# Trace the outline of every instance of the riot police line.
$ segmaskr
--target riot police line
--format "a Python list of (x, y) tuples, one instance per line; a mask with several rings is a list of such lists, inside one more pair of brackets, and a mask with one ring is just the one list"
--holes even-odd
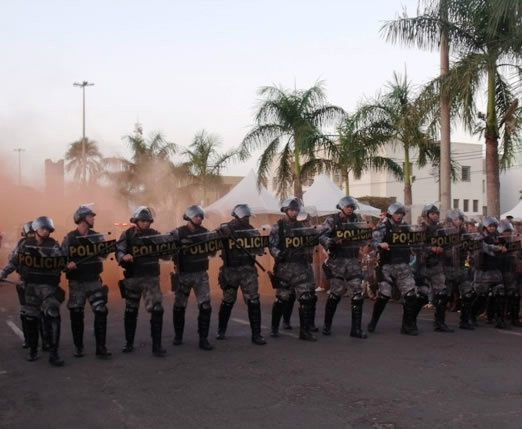
[(330, 288), (324, 311), (322, 335), (331, 335), (338, 304), (346, 294), (351, 296), (351, 337), (363, 339), (369, 337), (362, 327), (364, 297), (360, 250), (367, 248), (377, 260), (376, 274), (377, 290), (368, 331), (373, 333), (390, 298), (398, 293), (403, 307), (401, 334), (418, 336), (417, 315), (429, 301), (434, 307), (434, 331), (449, 333), (454, 331), (446, 323), (447, 306), (452, 290), (457, 289), (461, 303), (459, 329), (473, 330), (478, 326), (477, 318), (487, 307), (489, 320), (502, 330), (509, 325), (520, 327), (520, 289), (516, 269), (520, 257), (521, 243), (509, 222), (499, 222), (490, 216), (483, 219), (483, 233), (468, 233), (464, 227), (464, 214), (458, 209), (450, 209), (444, 222), (440, 222), (438, 208), (432, 204), (425, 205), (419, 225), (410, 225), (403, 222), (407, 210), (400, 202), (388, 206), (385, 219), (373, 229), (360, 218), (356, 199), (346, 195), (337, 203), (338, 212), (319, 225), (313, 225), (300, 200), (294, 197), (284, 200), (281, 207), (282, 217), (271, 227), (269, 235), (264, 235), (250, 224), (251, 210), (245, 203), (234, 206), (231, 220), (211, 232), (202, 225), (205, 215), (201, 206), (189, 206), (184, 213), (185, 224), (164, 235), (152, 228), (154, 214), (151, 208), (141, 205), (131, 215), (131, 227), (122, 232), (118, 240), (108, 240), (93, 229), (96, 214), (89, 206), (80, 206), (72, 216), (77, 227), (66, 235), (61, 245), (49, 235), (55, 230), (52, 219), (42, 216), (23, 226), (22, 237), (0, 273), (0, 279), (14, 283), (6, 277), (15, 270), (20, 276), (20, 282), (15, 282), (21, 306), (21, 320), (29, 362), (38, 359), (40, 339), (52, 365), (61, 366), (65, 363), (58, 353), (61, 326), (60, 305), (65, 299), (65, 291), (58, 285), (63, 270), (69, 285), (68, 303), (75, 358), (84, 356), (84, 311), (87, 300), (94, 314), (94, 331), (97, 358), (109, 359), (112, 355), (106, 346), (108, 287), (102, 284), (103, 259), (113, 252), (118, 263), (123, 269), (124, 278), (119, 282), (121, 296), (125, 301), (124, 323), (125, 341), (123, 352), (133, 353), (140, 302), (142, 298), (150, 317), (152, 353), (159, 358), (167, 354), (162, 342), (164, 308), (159, 278), (159, 260), (173, 260), (175, 269), (171, 276), (171, 286), (175, 296), (172, 312), (174, 336), (173, 345), (183, 345), (186, 309), (190, 291), (194, 290), (198, 307), (199, 348), (211, 351), (214, 346), (208, 341), (212, 312), (208, 271), (210, 258), (220, 252), (223, 260), (218, 279), (223, 296), (218, 313), (217, 340), (225, 340), (228, 323), (240, 288), (247, 310), (254, 344), (263, 345), (267, 343), (261, 332), (261, 314), (257, 268), (266, 269), (255, 259), (268, 249), (275, 263), (269, 275), (275, 294), (271, 317), (271, 337), (278, 338), (281, 321), (284, 329), (291, 329), (290, 317), (296, 301), (299, 314), (299, 340), (316, 341), (315, 315), (317, 299), (312, 265), (314, 246), (321, 245), (329, 255), (323, 266)]

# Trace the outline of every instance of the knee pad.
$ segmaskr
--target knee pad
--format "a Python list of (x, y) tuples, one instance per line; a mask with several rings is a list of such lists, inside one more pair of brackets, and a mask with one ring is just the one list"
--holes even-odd
[(299, 299), (299, 302), (302, 303), (311, 302), (312, 300), (312, 295), (308, 292), (304, 292)]
[(259, 299), (257, 298), (255, 299), (250, 299), (248, 303), (252, 305), (259, 305), (260, 303)]
[(312, 301), (315, 303), (317, 303), (318, 299), (317, 295), (316, 295), (314, 291), (312, 294)]
[(281, 298), (277, 297), (275, 298), (275, 302), (273, 303), (278, 304), (283, 304), (284, 302)]
[(364, 298), (361, 293), (357, 293), (352, 296), (352, 301), (362, 301)]
[(137, 308), (126, 306), (125, 311), (126, 314), (132, 316), (137, 316), (138, 312), (138, 308)]
[(173, 309), (174, 312), (183, 312), (184, 314), (186, 307), (180, 306), (174, 306)]
[(199, 305), (199, 309), (202, 311), (209, 311), (211, 310), (211, 306), (210, 301), (205, 301)]
[(93, 307), (93, 309), (94, 313), (105, 314), (109, 313), (108, 312), (108, 310), (105, 304), (100, 304), (100, 305)]
[(385, 302), (385, 303), (391, 298), (387, 296), (380, 293), (379, 292), (377, 299)]
[[(426, 305), (429, 301), (429, 297), (427, 295), (423, 294), (419, 294), (417, 297), (417, 299), (418, 303), (422, 306)], [(446, 297), (447, 297), (447, 295), (443, 295)]]
[(50, 306), (46, 311), (45, 317), (46, 316), (50, 318), (59, 318), (60, 316), (59, 308), (54, 306)]
[(69, 310), (71, 314), (83, 314), (84, 312), (83, 308), (82, 308), (76, 307), (78, 308), (72, 308)]
[(476, 293), (473, 291), (468, 291), (470, 292), (466, 292), (463, 296), (463, 299), (471, 301), (472, 300), (476, 298)]
[(328, 300), (333, 300), (331, 301), (339, 302), (341, 299), (342, 298), (332, 293), (330, 293), (328, 297)]
[(156, 313), (163, 314), (163, 307), (161, 303), (155, 303), (152, 308), (151, 311), (151, 312)]

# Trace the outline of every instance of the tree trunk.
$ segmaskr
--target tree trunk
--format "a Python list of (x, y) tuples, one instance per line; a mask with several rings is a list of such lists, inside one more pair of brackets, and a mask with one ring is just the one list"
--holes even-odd
[[(442, 88), (440, 101), (441, 115), (441, 133), (440, 152), (441, 156), (440, 163), (440, 193), (439, 197), (440, 203), (441, 218), (445, 218), (447, 212), (451, 207), (451, 160), (450, 125), (450, 104), (449, 97), (445, 89), (444, 80), (442, 80), (443, 84)], [(443, 28), (441, 32), (440, 61), (440, 74), (441, 78), (447, 75), (449, 70), (449, 49), (447, 31)], [(446, 0), (440, 0), (440, 16), (443, 21), (447, 21), (448, 17), (447, 4)]]
[(488, 76), (488, 99), (485, 136), (486, 142), (486, 169), (487, 213), (490, 216), (494, 216), (498, 218), (500, 214), (499, 181), (499, 168), (498, 141), (497, 122), (495, 106), (495, 97), (496, 71), (495, 64), (489, 65)]
[(346, 176), (345, 174), (343, 178), (344, 179), (345, 189), (345, 195), (348, 196), (350, 195), (349, 182), (349, 172), (346, 172)]
[(301, 179), (300, 175), (301, 173), (300, 159), (299, 154), (297, 149), (295, 149), (294, 152), (294, 175), (295, 173), (294, 182), (294, 196), (302, 200), (303, 195)]
[(412, 199), (411, 173), (410, 167), (410, 163), (409, 150), (408, 146), (404, 146), (404, 159), (405, 157), (404, 164), (404, 204), (407, 209), (405, 218), (406, 222), (411, 223)]

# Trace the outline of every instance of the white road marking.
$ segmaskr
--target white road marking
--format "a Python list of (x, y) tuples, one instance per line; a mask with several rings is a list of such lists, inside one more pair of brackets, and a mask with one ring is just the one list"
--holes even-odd
[(24, 335), (22, 331), (13, 321), (9, 320), (6, 321), (7, 324), (18, 337), (22, 340), (24, 340)]
[[(242, 319), (235, 318), (231, 318), (234, 322), (245, 325), (250, 325), (250, 322)], [(297, 335), (279, 330), (279, 334), (282, 335), (287, 336), (295, 338), (298, 338), (298, 335)], [(262, 325), (262, 329), (268, 330), (270, 328), (266, 328), (268, 327)]]
[(510, 335), (521, 336), (522, 336), (522, 333), (518, 332), (503, 330), (497, 330), (497, 332), (504, 334)]

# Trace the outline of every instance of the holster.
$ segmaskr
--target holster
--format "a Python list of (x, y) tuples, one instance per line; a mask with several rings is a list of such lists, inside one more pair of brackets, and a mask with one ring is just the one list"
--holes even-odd
[(64, 302), (65, 298), (65, 290), (59, 286), (58, 285), (54, 294), (55, 298), (57, 299), (60, 304)]
[(126, 292), (125, 281), (123, 280), (119, 280), (118, 282), (118, 286), (120, 291), (120, 295), (122, 299), (126, 299)]
[(179, 273), (175, 272), (171, 272), (173, 273), (170, 273), (171, 281), (171, 290), (174, 292), (176, 292), (179, 288), (180, 283), (179, 278)]
[(20, 305), (22, 305), (22, 306), (26, 304), (25, 299), (25, 284), (23, 283), (20, 283), (16, 284), (16, 289)]

